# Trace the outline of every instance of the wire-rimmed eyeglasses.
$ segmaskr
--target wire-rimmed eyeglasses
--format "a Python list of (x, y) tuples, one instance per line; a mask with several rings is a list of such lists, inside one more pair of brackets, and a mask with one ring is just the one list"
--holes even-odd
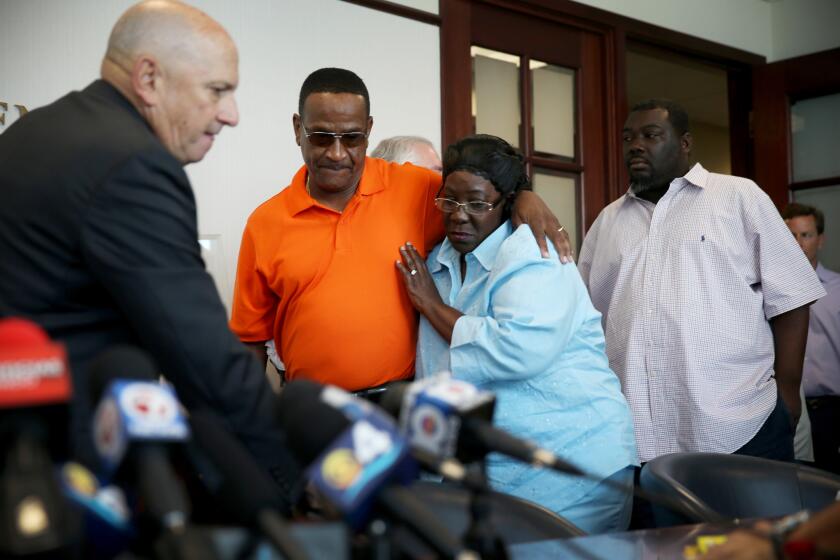
[(490, 212), (504, 202), (504, 198), (494, 203), (479, 201), (470, 201), (463, 203), (458, 202), (449, 198), (439, 197), (434, 199), (435, 206), (442, 212), (447, 213), (454, 213), (462, 206), (467, 214), (476, 215), (482, 215)]

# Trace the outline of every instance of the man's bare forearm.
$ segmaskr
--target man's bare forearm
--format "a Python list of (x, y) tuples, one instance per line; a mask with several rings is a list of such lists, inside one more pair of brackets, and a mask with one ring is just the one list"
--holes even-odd
[(779, 394), (793, 417), (794, 422), (798, 422), (801, 411), (800, 386), (805, 349), (808, 331), (809, 313), (809, 305), (805, 305), (774, 317), (770, 322), (774, 337), (775, 359), (774, 367)]

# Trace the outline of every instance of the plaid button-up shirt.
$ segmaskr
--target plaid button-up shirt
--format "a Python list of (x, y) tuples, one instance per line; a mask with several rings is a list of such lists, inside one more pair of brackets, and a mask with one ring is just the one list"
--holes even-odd
[(697, 163), (684, 177), (675, 179), (657, 205), (637, 197), (629, 191), (602, 211), (585, 238), (578, 264), (595, 306), (603, 315), (609, 363), (619, 377), (633, 414), (638, 451), (642, 462), (670, 452), (698, 451), (731, 453), (747, 443), (759, 430), (775, 406), (777, 392), (774, 376), (774, 342), (769, 319), (814, 301), (826, 294), (819, 280), (767, 195), (748, 179), (711, 173)]

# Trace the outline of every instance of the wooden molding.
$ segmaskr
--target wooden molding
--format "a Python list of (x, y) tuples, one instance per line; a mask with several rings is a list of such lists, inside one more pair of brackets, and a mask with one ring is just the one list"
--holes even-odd
[[(386, 0), (343, 0), (343, 1), (376, 10), (411, 19), (432, 25), (441, 26), (441, 16)], [(449, 0), (442, 0), (441, 3), (444, 4)]]

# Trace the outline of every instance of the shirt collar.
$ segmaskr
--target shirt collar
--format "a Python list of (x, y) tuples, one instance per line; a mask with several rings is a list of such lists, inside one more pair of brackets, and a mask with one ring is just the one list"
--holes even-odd
[[(700, 188), (705, 188), (710, 174), (698, 161), (684, 176), (678, 178), (684, 182)], [(634, 193), (633, 193), (630, 185), (625, 193), (626, 199), (635, 198), (633, 199), (643, 200)]]
[[(512, 225), (510, 220), (506, 220), (499, 227), (480, 243), (471, 253), (482, 267), (489, 272), (495, 260), (498, 252), (504, 240), (512, 234)], [(458, 263), (460, 258), (460, 254), (451, 244), (448, 238), (445, 238), (434, 262), (430, 263), (430, 272), (435, 272), (440, 271), (443, 266), (454, 268)]]
[[(297, 172), (288, 188), (291, 214), (295, 215), (309, 208), (316, 206), (329, 210), (334, 211), (320, 204), (310, 196), (306, 189), (307, 169), (304, 164)], [(376, 161), (366, 157), (364, 169), (354, 196), (369, 196), (385, 190), (385, 183), (382, 176), (382, 165), (377, 165)]]

